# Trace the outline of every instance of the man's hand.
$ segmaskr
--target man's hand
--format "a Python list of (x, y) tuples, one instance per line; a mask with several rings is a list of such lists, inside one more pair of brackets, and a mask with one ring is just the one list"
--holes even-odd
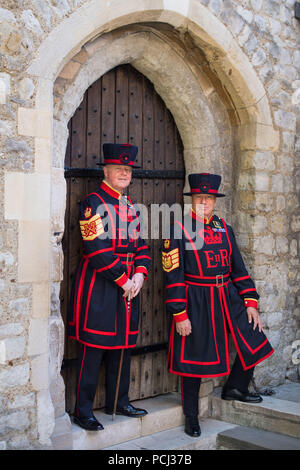
[(124, 291), (123, 297), (125, 297), (127, 298), (130, 293), (130, 297), (131, 295), (131, 291), (133, 290), (134, 284), (132, 280), (133, 279), (128, 279), (126, 283), (122, 286), (122, 288)]
[(138, 295), (143, 285), (144, 281), (144, 275), (141, 273), (137, 273), (133, 275), (132, 280), (134, 285), (132, 290), (131, 293), (131, 298), (133, 298)]
[(190, 335), (191, 331), (192, 331), (191, 324), (190, 320), (188, 319), (184, 320), (184, 321), (176, 323), (176, 330), (178, 334), (182, 336), (186, 336)]
[(253, 319), (254, 326), (253, 324), (253, 330), (255, 330), (258, 324), (259, 332), (263, 331), (262, 330), (262, 322), (260, 317), (256, 308), (252, 307), (248, 307), (247, 310), (248, 319), (249, 323), (251, 323)]

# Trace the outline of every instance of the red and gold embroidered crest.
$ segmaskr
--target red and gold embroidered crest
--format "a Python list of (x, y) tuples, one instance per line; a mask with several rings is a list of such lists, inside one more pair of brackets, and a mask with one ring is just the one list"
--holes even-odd
[(87, 221), (80, 221), (80, 226), (82, 237), (84, 241), (91, 241), (98, 237), (100, 235), (104, 233), (103, 223), (98, 213), (89, 220)]
[(91, 217), (92, 213), (92, 208), (90, 207), (86, 207), (85, 212), (84, 210), (84, 215), (85, 219), (87, 219)]
[(164, 247), (165, 249), (169, 249), (170, 245), (170, 239), (165, 239), (164, 243)]
[(177, 248), (168, 253), (162, 252), (162, 265), (163, 269), (165, 272), (169, 272), (179, 267), (179, 249)]

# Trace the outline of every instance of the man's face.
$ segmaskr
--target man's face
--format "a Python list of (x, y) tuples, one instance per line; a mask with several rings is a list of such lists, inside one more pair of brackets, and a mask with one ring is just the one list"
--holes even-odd
[(210, 217), (215, 206), (216, 202), (216, 197), (212, 195), (200, 194), (195, 194), (193, 195), (192, 196), (192, 206), (195, 212), (201, 217), (206, 217), (206, 218)]
[(128, 166), (122, 165), (106, 165), (104, 168), (105, 179), (109, 185), (113, 187), (116, 190), (122, 193), (129, 185), (131, 181), (132, 177), (132, 168)]

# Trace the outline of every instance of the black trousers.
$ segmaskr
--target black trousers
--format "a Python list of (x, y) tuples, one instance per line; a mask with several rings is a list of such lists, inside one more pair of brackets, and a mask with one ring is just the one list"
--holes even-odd
[[(105, 406), (107, 410), (112, 411), (113, 409), (121, 353), (121, 349), (114, 349), (108, 350), (90, 347), (80, 344), (79, 354), (77, 366), (76, 401), (74, 414), (81, 417), (91, 417), (93, 413), (93, 404), (98, 384), (99, 373), (101, 364), (104, 359), (106, 369), (105, 384), (106, 393), (105, 402)], [(129, 349), (124, 349), (124, 355), (117, 404), (118, 407), (128, 406), (129, 402), (128, 394), (130, 382), (130, 366), (131, 358)]]
[[(182, 400), (183, 411), (186, 416), (196, 416), (199, 414), (198, 403), (199, 392), (201, 383), (201, 377), (190, 377), (182, 376), (181, 388)], [(242, 366), (241, 362), (237, 354), (227, 381), (223, 388), (229, 390), (235, 388), (242, 392), (246, 393), (248, 390), (249, 384), (252, 378), (254, 370), (254, 367), (245, 371)]]

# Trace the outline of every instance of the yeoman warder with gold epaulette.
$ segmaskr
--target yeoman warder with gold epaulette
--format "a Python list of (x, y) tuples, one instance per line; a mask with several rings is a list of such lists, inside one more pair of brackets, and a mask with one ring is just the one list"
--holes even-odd
[[(103, 144), (104, 160), (104, 179), (97, 190), (87, 196), (80, 205), (79, 221), (83, 246), (83, 254), (74, 277), (68, 320), (68, 335), (80, 343), (80, 350), (77, 369), (76, 402), (74, 413), (74, 422), (87, 430), (100, 430), (104, 428), (93, 414), (93, 403), (97, 387), (99, 370), (105, 351), (106, 363), (106, 414), (113, 414), (115, 395), (118, 395), (116, 413), (132, 417), (139, 417), (147, 414), (146, 410), (135, 408), (130, 403), (128, 395), (130, 380), (130, 349), (136, 346), (139, 323), (139, 293), (148, 274), (150, 263), (149, 249), (140, 235), (140, 226), (133, 202), (122, 193), (130, 184), (132, 176), (132, 168), (138, 168), (135, 163), (138, 147), (128, 144)], [(115, 391), (120, 369), (119, 392)]]
[[(218, 192), (221, 181), (220, 175), (201, 173), (188, 175), (191, 191), (185, 194), (192, 197), (192, 208), (189, 214), (185, 216), (183, 223), (176, 221), (172, 227), (170, 238), (164, 241), (162, 260), (165, 273), (166, 309), (173, 317), (170, 335), (168, 366), (171, 373), (180, 375), (182, 379), (181, 386), (183, 411), (185, 415), (185, 433), (195, 437), (201, 434), (198, 418), (198, 397), (202, 377), (219, 377), (229, 375), (222, 392), (222, 398), (226, 400), (238, 400), (246, 402), (261, 402), (261, 396), (248, 391), (255, 365), (266, 359), (274, 352), (262, 329), (262, 323), (257, 310), (259, 296), (246, 268), (237, 244), (232, 227), (212, 212), (218, 198), (225, 195)], [(230, 372), (228, 344), (228, 333), (231, 333), (237, 354)]]

